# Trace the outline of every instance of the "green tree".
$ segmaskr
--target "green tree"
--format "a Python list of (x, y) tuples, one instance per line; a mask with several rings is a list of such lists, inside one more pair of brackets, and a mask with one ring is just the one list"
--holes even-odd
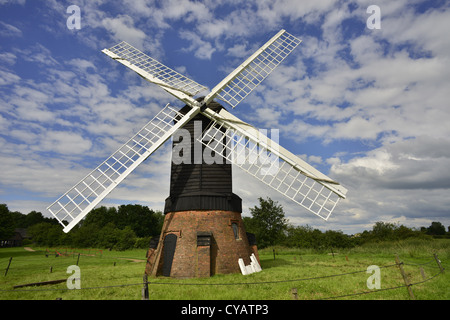
[(20, 226), (25, 228), (42, 222), (45, 222), (45, 220), (41, 212), (32, 211), (26, 215), (25, 218), (25, 222), (24, 220), (25, 225)]
[(395, 224), (387, 222), (383, 222), (379, 221), (381, 222), (376, 222), (374, 226), (373, 225), (372, 235), (375, 239), (380, 240), (392, 240), (395, 238), (394, 233), (396, 226)]
[(14, 221), (11, 213), (8, 208), (6, 204), (0, 204), (0, 240), (8, 239), (9, 238), (14, 235)]
[(287, 219), (285, 219), (285, 214), (281, 205), (269, 198), (265, 199), (259, 197), (259, 207), (256, 206), (249, 209), (252, 216), (251, 220), (248, 226), (246, 224), (246, 230), (255, 234), (258, 247), (262, 248), (280, 243), (285, 237), (285, 233), (288, 227)]
[(427, 228), (427, 234), (432, 235), (445, 235), (445, 227), (442, 223), (438, 222), (432, 222), (430, 226), (430, 227)]
[(145, 237), (158, 235), (160, 233), (164, 219), (164, 215), (159, 211), (154, 211), (145, 206), (128, 204), (130, 205), (122, 205), (117, 208), (113, 207), (108, 208), (103, 206), (92, 210), (86, 217), (82, 223), (82, 226), (87, 226), (93, 224), (101, 228), (111, 223), (119, 229), (123, 229), (129, 225), (138, 237)]
[(92, 224), (99, 226), (106, 226), (107, 224), (112, 222), (114, 225), (117, 218), (117, 209), (114, 207), (109, 207), (101, 206), (90, 211), (84, 219), (81, 225), (85, 225), (84, 226)]
[(147, 206), (137, 205), (138, 204), (133, 205), (129, 204), (130, 205), (122, 205), (118, 207), (118, 211), (117, 215), (116, 226), (122, 229), (129, 225), (133, 231), (134, 231), (137, 237), (144, 237), (157, 235), (161, 232), (163, 217), (161, 213), (150, 210)]
[[(13, 228), (25, 228), (29, 226), (26, 222), (26, 220), (27, 216), (19, 212), (15, 211), (16, 212), (10, 212), (13, 222)], [(43, 221), (38, 221), (41, 222)]]
[(344, 234), (342, 231), (338, 231), (328, 230), (323, 234), (323, 245), (328, 248), (348, 248), (353, 246), (352, 242), (349, 236)]
[(79, 228), (75, 228), (70, 231), (71, 245), (82, 248), (91, 247), (95, 246), (98, 239), (98, 234), (101, 227), (97, 224), (91, 223), (89, 224), (80, 226)]
[(30, 226), (27, 230), (28, 234), (32, 237), (33, 242), (39, 245), (52, 246), (57, 246), (63, 244), (64, 234), (61, 227), (52, 223), (46, 222), (41, 222)]
[(290, 225), (287, 229), (286, 234), (285, 245), (289, 247), (306, 248), (316, 248), (320, 246), (322, 236), (322, 232), (307, 225), (305, 226), (294, 226)]
[(134, 232), (130, 226), (126, 226), (126, 227), (118, 232), (118, 240), (115, 246), (115, 249), (121, 251), (133, 248), (136, 241), (136, 236)]
[(99, 230), (97, 234), (98, 239), (97, 237), (96, 245), (97, 247), (113, 249), (115, 247), (119, 240), (119, 235), (120, 229), (119, 229), (111, 222), (110, 222)]

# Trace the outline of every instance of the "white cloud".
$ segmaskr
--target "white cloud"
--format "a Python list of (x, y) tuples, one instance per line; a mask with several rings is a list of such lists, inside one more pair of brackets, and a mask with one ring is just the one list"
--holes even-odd
[(17, 75), (13, 73), (1, 70), (0, 71), (0, 85), (4, 86), (12, 84), (18, 82), (20, 79), (21, 78)]
[(200, 2), (194, 2), (187, 0), (169, 0), (164, 2), (162, 9), (162, 11), (167, 19), (178, 19), (182, 18), (186, 20), (186, 22), (196, 22), (204, 20), (210, 18), (210, 12), (208, 8), (204, 4)]
[(130, 16), (126, 15), (120, 15), (115, 18), (106, 18), (102, 20), (102, 24), (106, 29), (112, 33), (115, 40), (120, 41), (126, 41), (139, 49), (143, 49), (143, 45), (146, 35), (142, 30), (138, 29), (134, 26), (134, 21)]
[[(420, 227), (419, 223), (423, 223), (423, 219), (427, 219), (428, 223), (432, 221), (447, 221), (450, 202), (446, 195), (450, 186), (450, 175), (447, 169), (450, 165), (449, 140), (425, 136), (421, 136), (416, 138), (394, 143), (368, 152), (345, 163), (337, 161), (333, 164), (330, 173), (336, 179), (349, 188), (348, 198), (338, 211), (343, 216), (348, 215), (358, 220), (383, 221), (395, 221), (403, 216), (407, 216), (409, 225)], [(418, 217), (417, 224), (413, 221)]]
[(10, 24), (0, 21), (0, 36), (7, 37), (22, 37), (22, 31), (18, 28)]
[(246, 58), (251, 55), (254, 51), (250, 50), (247, 49), (247, 43), (242, 43), (244, 44), (235, 44), (234, 46), (227, 49), (227, 53), (228, 55), (240, 58)]
[(90, 139), (83, 138), (82, 136), (73, 132), (61, 131), (47, 131), (42, 137), (42, 141), (37, 148), (32, 148), (36, 151), (50, 151), (57, 152), (64, 155), (72, 155), (70, 154), (82, 155), (90, 150), (92, 146)]
[(190, 41), (190, 46), (184, 49), (185, 51), (190, 52), (194, 52), (194, 54), (197, 58), (210, 60), (212, 55), (216, 50), (209, 42), (202, 40), (200, 36), (190, 31), (180, 31), (180, 38)]
[(1, 61), (6, 64), (11, 65), (15, 64), (17, 57), (13, 53), (9, 52), (4, 52), (6, 53), (0, 53), (0, 61)]
[(92, 69), (93, 73), (95, 71), (97, 71), (97, 69), (93, 62), (88, 60), (77, 58), (69, 61), (68, 64), (75, 66), (75, 67), (80, 69), (82, 71), (86, 72), (89, 68)]
[(24, 5), (26, 2), (26, 0), (0, 0), (0, 5), (17, 4)]

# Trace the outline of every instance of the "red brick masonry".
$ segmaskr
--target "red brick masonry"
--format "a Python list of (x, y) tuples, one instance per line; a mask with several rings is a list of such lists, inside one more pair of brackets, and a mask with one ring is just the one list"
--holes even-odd
[[(242, 220), (241, 213), (228, 211), (219, 211), (204, 210), (200, 211), (184, 211), (167, 213), (165, 219), (160, 238), (156, 249), (150, 248), (148, 253), (146, 273), (153, 276), (163, 275), (164, 253), (163, 245), (165, 237), (169, 234), (177, 235), (176, 245), (170, 273), (170, 277), (182, 278), (203, 277), (208, 277), (216, 274), (241, 273), (237, 259), (242, 258), (246, 265), (250, 264), (250, 256), (253, 252), (259, 261), (256, 245), (250, 246)], [(237, 236), (233, 228), (233, 223), (235, 231), (237, 225)]]

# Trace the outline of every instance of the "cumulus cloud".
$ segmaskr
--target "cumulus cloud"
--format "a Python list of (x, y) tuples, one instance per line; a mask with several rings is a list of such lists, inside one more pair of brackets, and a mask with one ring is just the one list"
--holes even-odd
[(188, 31), (181, 31), (180, 34), (181, 38), (189, 41), (190, 43), (189, 47), (183, 49), (188, 52), (193, 52), (196, 57), (200, 59), (211, 59), (212, 55), (216, 50), (209, 42), (202, 40), (200, 36), (192, 32)]
[(138, 29), (134, 25), (134, 21), (130, 16), (126, 15), (120, 15), (114, 18), (106, 18), (102, 20), (102, 25), (113, 34), (115, 40), (120, 41), (126, 41), (139, 49), (143, 49), (143, 43), (146, 36), (144, 32)]

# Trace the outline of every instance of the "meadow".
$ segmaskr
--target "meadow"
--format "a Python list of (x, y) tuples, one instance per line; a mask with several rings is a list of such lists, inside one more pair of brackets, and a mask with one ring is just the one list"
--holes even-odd
[[(450, 239), (420, 240), (411, 239), (402, 241), (373, 243), (349, 249), (328, 249), (317, 250), (270, 247), (259, 251), (262, 272), (244, 276), (240, 274), (216, 275), (210, 278), (190, 279), (174, 279), (162, 277), (148, 279), (149, 300), (291, 300), (295, 298), (302, 300), (407, 300), (411, 299), (395, 259), (398, 255), (416, 300), (450, 300), (450, 291), (448, 287), (450, 276), (448, 270), (441, 273), (433, 254), (438, 256), (443, 268), (450, 266)], [(32, 247), (33, 251), (26, 250), (22, 247), (0, 249), (0, 300), (142, 300), (142, 292), (146, 249), (138, 249), (123, 251), (88, 249), (81, 249), (72, 253), (71, 249), (51, 248), (48, 253), (47, 248)], [(68, 290), (66, 282), (51, 285), (23, 287), (14, 290), (14, 286), (52, 280), (66, 279), (72, 274), (67, 272), (67, 267), (78, 264), (80, 269), (81, 289)], [(373, 274), (365, 272), (371, 264), (380, 267), (380, 289), (368, 289), (367, 280)], [(62, 254), (66, 249), (66, 255), (53, 254), (55, 249)], [(5, 276), (6, 270), (12, 256), (11, 264)], [(292, 295), (295, 288), (298, 295)]]

